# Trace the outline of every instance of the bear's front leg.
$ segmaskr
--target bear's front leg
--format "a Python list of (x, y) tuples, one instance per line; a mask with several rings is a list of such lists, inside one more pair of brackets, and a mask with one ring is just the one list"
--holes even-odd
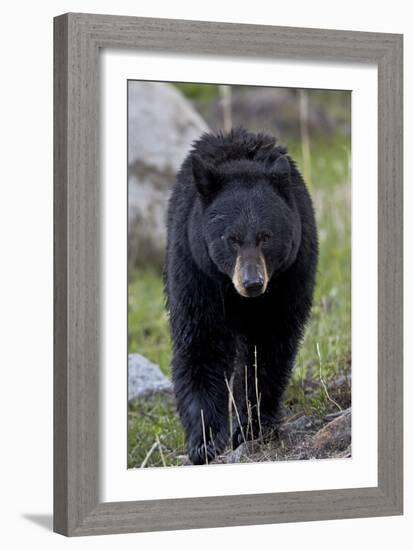
[(223, 452), (228, 441), (228, 395), (226, 378), (231, 376), (232, 366), (231, 344), (227, 343), (225, 356), (215, 351), (212, 342), (202, 344), (202, 349), (199, 348), (199, 343), (191, 342), (191, 347), (184, 352), (175, 352), (172, 364), (174, 385), (178, 411), (185, 430), (189, 459), (194, 464), (203, 464), (208, 463)]
[(167, 289), (170, 327), (173, 347), (172, 366), (172, 374), (178, 411), (185, 431), (189, 458), (193, 464), (203, 464), (210, 461), (224, 450), (228, 439), (228, 395), (226, 379), (230, 379), (234, 367), (235, 347), (235, 337), (225, 320), (221, 290), (214, 280), (203, 273), (183, 249), (177, 246), (169, 249)]
[[(245, 357), (245, 369), (239, 377), (242, 389), (237, 392), (242, 397), (240, 409), (242, 410), (241, 419), (241, 426), (235, 424), (233, 434), (233, 448), (239, 446), (244, 440), (270, 436), (277, 430), (280, 420), (279, 415), (282, 398), (289, 381), (298, 346), (298, 338), (293, 331), (277, 329), (273, 334), (265, 334), (249, 343)], [(247, 396), (247, 403), (244, 397)]]

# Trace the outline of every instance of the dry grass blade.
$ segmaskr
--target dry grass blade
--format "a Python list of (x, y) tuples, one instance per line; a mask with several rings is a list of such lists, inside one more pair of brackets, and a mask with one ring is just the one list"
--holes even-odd
[(214, 451), (214, 454), (217, 454), (217, 449), (215, 443), (215, 441), (213, 435), (213, 434), (211, 426), (209, 430), (210, 434), (210, 440), (212, 443)]
[[(232, 408), (231, 393), (233, 392), (229, 392), (228, 395), (228, 411), (229, 425), (230, 439), (231, 445), (232, 447), (233, 435), (233, 419)], [(234, 375), (232, 375), (229, 383), (231, 388), (232, 388), (233, 384)]]
[(319, 360), (319, 375), (320, 381), (325, 392), (327, 399), (333, 404), (341, 411), (343, 410), (341, 406), (332, 398), (330, 397), (327, 386), (322, 376), (322, 362), (320, 350), (318, 341), (316, 344), (317, 353)]
[(259, 435), (261, 439), (263, 434), (262, 431), (261, 419), (260, 414), (260, 405), (261, 395), (259, 394), (258, 387), (258, 373), (257, 352), (257, 348), (255, 345), (254, 350), (254, 361), (255, 383), (256, 398), (257, 404), (257, 413), (259, 428)]
[(148, 461), (154, 451), (158, 445), (158, 441), (155, 441), (149, 450), (147, 454), (141, 464), (140, 468), (145, 468)]
[(205, 428), (204, 413), (202, 408), (201, 411), (201, 417), (203, 436), (204, 444), (205, 458), (205, 462), (208, 466), (208, 455), (207, 451), (206, 432)]
[(233, 393), (226, 377), (225, 376), (225, 381), (229, 394), (232, 404), (234, 408), (238, 423), (244, 443), (246, 443), (246, 440), (243, 428), (238, 410), (234, 397)]
[(250, 433), (250, 438), (254, 445), (255, 437), (254, 431), (253, 427), (252, 410), (252, 405), (250, 400), (248, 396), (248, 367), (249, 366), (245, 365), (245, 396), (247, 411), (247, 432), (246, 436), (247, 440)]
[(165, 458), (163, 452), (162, 445), (159, 439), (159, 437), (157, 434), (156, 439), (159, 448), (159, 452), (161, 457), (162, 464), (165, 468), (166, 464)]

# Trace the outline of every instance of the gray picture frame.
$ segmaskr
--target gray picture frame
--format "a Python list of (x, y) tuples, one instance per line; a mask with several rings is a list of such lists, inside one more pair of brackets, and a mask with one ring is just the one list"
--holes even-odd
[[(69, 536), (230, 526), (358, 517), (400, 515), (403, 509), (402, 384), (402, 35), (390, 34), (191, 21), (81, 14), (65, 14), (54, 19), (54, 489), (54, 531)], [(259, 58), (279, 58), (375, 64), (378, 68), (378, 482), (376, 487), (313, 491), (125, 502), (101, 502), (99, 494), (99, 453), (100, 267), (99, 108), (99, 50), (106, 47), (139, 49), (156, 52), (176, 52), (206, 55)]]

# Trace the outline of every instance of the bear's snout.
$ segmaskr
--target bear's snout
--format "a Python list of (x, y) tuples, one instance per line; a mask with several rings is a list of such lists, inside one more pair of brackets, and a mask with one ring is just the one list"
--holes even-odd
[(264, 293), (267, 287), (268, 281), (268, 277), (265, 259), (262, 253), (255, 251), (244, 254), (240, 253), (237, 257), (232, 281), (238, 293), (244, 297), (256, 297)]
[(244, 268), (242, 276), (242, 283), (249, 296), (255, 296), (261, 294), (263, 288), (264, 282), (264, 277), (256, 264), (249, 264)]

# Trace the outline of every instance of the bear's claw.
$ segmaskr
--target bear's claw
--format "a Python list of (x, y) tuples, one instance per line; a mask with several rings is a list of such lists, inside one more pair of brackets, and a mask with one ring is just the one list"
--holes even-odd
[(205, 449), (205, 444), (201, 442), (201, 444), (191, 447), (188, 452), (189, 458), (191, 462), (195, 465), (200, 465), (208, 463), (214, 460), (219, 453), (215, 447), (212, 443), (208, 443)]
[(243, 424), (242, 427), (238, 426), (234, 429), (232, 439), (232, 447), (234, 450), (243, 443), (250, 440), (256, 440), (261, 439), (265, 441), (271, 439), (278, 434), (279, 420), (272, 417), (267, 418), (262, 418), (260, 426), (256, 421), (249, 424)]

